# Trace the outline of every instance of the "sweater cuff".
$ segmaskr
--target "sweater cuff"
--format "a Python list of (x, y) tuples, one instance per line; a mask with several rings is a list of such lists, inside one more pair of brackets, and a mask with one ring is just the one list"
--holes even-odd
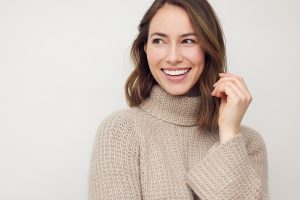
[(252, 166), (247, 152), (245, 139), (243, 134), (240, 133), (225, 143), (221, 144), (218, 142), (213, 145), (209, 150), (207, 154), (202, 161), (193, 166), (186, 175), (186, 181), (187, 183), (201, 199), (205, 200), (220, 199), (250, 199), (255, 198), (256, 191), (262, 186)]

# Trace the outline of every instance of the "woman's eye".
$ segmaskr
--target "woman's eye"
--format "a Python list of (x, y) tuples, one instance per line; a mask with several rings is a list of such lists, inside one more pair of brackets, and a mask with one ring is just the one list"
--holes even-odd
[(190, 44), (194, 44), (195, 42), (195, 40), (191, 39), (186, 39), (181, 42), (183, 43)]
[(163, 44), (164, 43), (162, 39), (153, 39), (152, 43), (157, 44)]

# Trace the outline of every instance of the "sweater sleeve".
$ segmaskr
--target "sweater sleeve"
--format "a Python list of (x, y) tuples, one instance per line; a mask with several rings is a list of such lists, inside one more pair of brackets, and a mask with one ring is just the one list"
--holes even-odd
[(239, 134), (225, 143), (221, 144), (218, 142), (213, 145), (209, 150), (207, 154), (202, 161), (193, 166), (186, 175), (186, 181), (188, 185), (196, 194), (201, 200), (227, 200), (231, 199), (240, 200), (265, 200), (269, 199), (268, 194), (268, 173), (266, 145), (262, 137), (253, 129), (243, 126)]
[(139, 142), (133, 127), (134, 123), (126, 114), (125, 112), (117, 112), (112, 114), (103, 121), (98, 129), (93, 149), (90, 171), (89, 182), (89, 200), (113, 200), (117, 199), (122, 200), (134, 199), (136, 200), (141, 199), (141, 190), (139, 174)]

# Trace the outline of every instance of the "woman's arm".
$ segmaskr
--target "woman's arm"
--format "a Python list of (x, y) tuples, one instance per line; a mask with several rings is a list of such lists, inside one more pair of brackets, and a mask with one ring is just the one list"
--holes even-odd
[(268, 178), (267, 153), (265, 143), (261, 136), (253, 129), (242, 126), (240, 133), (225, 143), (221, 144), (219, 142), (213, 145), (204, 159), (199, 163), (191, 168), (188, 172), (186, 178), (187, 183), (190, 187), (198, 196), (202, 200), (227, 200), (231, 199), (238, 200), (268, 200)]
[(190, 170), (187, 175), (187, 183), (202, 200), (210, 200), (219, 199), (227, 200), (231, 199), (240, 200), (244, 199), (251, 200), (255, 200), (268, 199), (267, 174), (267, 155), (265, 143), (261, 136), (253, 129), (242, 127), (241, 124), (242, 119), (248, 107), (252, 100), (252, 97), (244, 81), (241, 77), (228, 73), (220, 73), (220, 79), (214, 85), (214, 89), (210, 95), (221, 98), (218, 121), (219, 131), (219, 137), (220, 141), (212, 146), (207, 155), (204, 159)]
[(128, 117), (126, 112), (119, 112), (111, 115), (102, 123), (98, 130), (93, 150), (89, 183), (89, 200), (117, 200), (125, 199), (123, 200), (133, 199), (137, 200), (141, 199), (141, 192), (139, 172), (139, 144), (133, 126), (133, 122)]

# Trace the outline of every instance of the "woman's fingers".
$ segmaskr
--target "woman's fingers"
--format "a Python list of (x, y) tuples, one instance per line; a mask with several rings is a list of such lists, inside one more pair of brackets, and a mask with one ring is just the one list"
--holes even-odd
[(237, 85), (230, 81), (226, 81), (228, 82), (223, 82), (218, 84), (215, 88), (212, 93), (213, 96), (220, 97), (227, 96), (227, 102), (238, 104), (243, 103), (247, 103), (249, 102), (249, 98), (247, 96)]
[[(219, 87), (217, 86), (224, 85), (231, 85), (231, 86), (242, 100), (246, 100), (245, 99), (250, 102), (252, 99), (252, 97), (243, 79), (242, 78), (232, 74), (226, 74), (220, 73), (220, 77), (221, 77), (214, 85), (215, 89)], [(213, 96), (213, 93), (212, 94)]]
[(214, 85), (218, 85), (216, 84), (226, 81), (232, 81), (236, 83), (240, 88), (241, 89), (246, 89), (248, 92), (248, 89), (244, 81), (241, 77), (230, 75), (224, 75), (220, 74), (220, 78), (221, 77)]
[(220, 141), (226, 141), (234, 135), (238, 133), (240, 129), (240, 125), (243, 117), (252, 99), (252, 97), (245, 83), (242, 78), (232, 74), (227, 74), (221, 73), (220, 78), (214, 85), (214, 89), (211, 94), (213, 96), (220, 97), (221, 99), (219, 113), (218, 124), (220, 132)]
[(240, 96), (240, 92), (238, 87), (237, 89), (237, 86), (230, 82), (225, 82), (221, 83), (218, 83), (220, 84), (216, 85), (214, 90), (213, 93), (215, 96), (220, 97), (225, 96), (223, 95), (230, 97), (239, 98)]
[(226, 73), (221, 73), (219, 74), (221, 78), (219, 81), (222, 81), (227, 79), (232, 80), (238, 84), (241, 88), (246, 89), (247, 92), (250, 93), (247, 87), (243, 78), (239, 76), (232, 74), (228, 73), (224, 74)]

